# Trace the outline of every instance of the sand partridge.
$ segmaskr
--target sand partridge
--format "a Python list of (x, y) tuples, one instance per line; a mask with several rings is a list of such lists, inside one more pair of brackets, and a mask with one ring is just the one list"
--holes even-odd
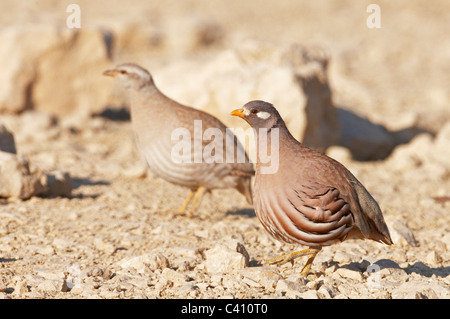
[(245, 150), (232, 133), (223, 123), (213, 116), (200, 110), (180, 104), (163, 94), (156, 86), (150, 73), (142, 67), (132, 63), (124, 63), (110, 70), (104, 71), (104, 75), (116, 78), (125, 87), (128, 94), (131, 108), (131, 120), (138, 151), (142, 157), (148, 164), (153, 173), (169, 182), (189, 188), (190, 192), (178, 212), (185, 212), (190, 202), (191, 206), (187, 213), (190, 217), (199, 204), (205, 191), (220, 188), (234, 188), (244, 195), (250, 204), (252, 199), (251, 179), (254, 174), (253, 164), (249, 160)]
[[(267, 263), (283, 263), (293, 261), (296, 257), (308, 255), (309, 257), (301, 272), (303, 276), (306, 276), (316, 255), (321, 248), (353, 237), (362, 239), (366, 238), (387, 244), (392, 244), (389, 232), (378, 204), (365, 188), (348, 169), (335, 160), (321, 153), (304, 146), (291, 135), (279, 113), (272, 104), (262, 101), (252, 101), (231, 113), (246, 120), (255, 131), (257, 155), (255, 181), (253, 192), (253, 199), (256, 215), (266, 230), (275, 238), (286, 243), (297, 243), (310, 248), (267, 260)], [(278, 161), (276, 169), (263, 171), (269, 165), (274, 166), (266, 159), (262, 161), (261, 154), (267, 157), (266, 153)], [(268, 149), (261, 153), (262, 148)]]

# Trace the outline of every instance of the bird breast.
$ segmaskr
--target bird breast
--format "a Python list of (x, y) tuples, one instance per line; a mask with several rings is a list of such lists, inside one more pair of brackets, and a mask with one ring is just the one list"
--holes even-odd
[(303, 189), (302, 187), (282, 187), (270, 188), (264, 187), (265, 191), (261, 192), (262, 184), (260, 180), (255, 183), (254, 201), (256, 214), (266, 230), (274, 237), (279, 240), (289, 243), (297, 243), (313, 247), (319, 247), (329, 245), (345, 239), (348, 233), (352, 228), (354, 223), (353, 218), (348, 205), (343, 199), (339, 198), (339, 191), (334, 188)]

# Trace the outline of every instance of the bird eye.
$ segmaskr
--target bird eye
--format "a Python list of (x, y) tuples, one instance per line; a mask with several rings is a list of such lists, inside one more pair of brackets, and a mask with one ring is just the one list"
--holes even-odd
[(124, 70), (120, 70), (121, 75), (122, 74), (126, 74), (127, 72)]
[(258, 113), (258, 110), (257, 109), (253, 109), (252, 108), (251, 113), (254, 114)]

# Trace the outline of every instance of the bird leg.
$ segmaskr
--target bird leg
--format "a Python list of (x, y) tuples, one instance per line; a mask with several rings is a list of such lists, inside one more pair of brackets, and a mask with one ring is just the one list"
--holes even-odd
[(303, 268), (302, 268), (301, 272), (300, 272), (303, 277), (306, 277), (310, 270), (312, 263), (314, 260), (316, 256), (320, 250), (314, 249), (309, 256), (307, 261)]
[(321, 249), (309, 248), (303, 250), (289, 253), (272, 259), (269, 259), (265, 260), (266, 265), (267, 264), (279, 264), (281, 265), (291, 261), (292, 265), (293, 265), (295, 259), (302, 256), (309, 255), (308, 259), (301, 271), (302, 276), (305, 277), (308, 273), (310, 269), (312, 263), (315, 257), (320, 250)]
[(193, 217), (193, 213), (198, 206), (200, 205), (202, 197), (206, 190), (206, 187), (202, 186), (200, 186), (196, 191), (193, 198), (191, 207), (187, 215), (191, 218)]
[(181, 207), (178, 209), (178, 213), (182, 214), (183, 213), (184, 213), (186, 209), (194, 194), (195, 193), (191, 190), (190, 189), (189, 193)]

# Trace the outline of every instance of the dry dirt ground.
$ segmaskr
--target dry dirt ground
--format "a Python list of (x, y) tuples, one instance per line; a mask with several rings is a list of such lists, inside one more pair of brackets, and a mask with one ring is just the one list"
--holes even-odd
[[(15, 134), (17, 149), (35, 165), (48, 170), (60, 169), (70, 172), (74, 189), (70, 198), (48, 198), (34, 197), (26, 201), (0, 199), (0, 298), (450, 298), (450, 166), (429, 161), (420, 156), (424, 145), (432, 144), (434, 135), (416, 142), (417, 147), (406, 145), (414, 153), (419, 154), (416, 161), (400, 157), (376, 162), (359, 162), (349, 159), (341, 148), (329, 153), (340, 159), (363, 183), (379, 202), (396, 244), (388, 246), (373, 242), (349, 240), (341, 244), (324, 248), (313, 264), (314, 273), (304, 279), (298, 274), (305, 259), (281, 266), (260, 266), (260, 260), (301, 248), (279, 243), (267, 235), (243, 197), (234, 190), (218, 190), (206, 195), (200, 208), (191, 219), (173, 213), (182, 202), (187, 191), (146, 173), (134, 148), (129, 121), (74, 114), (58, 120), (55, 125), (30, 134), (20, 116), (2, 115), (0, 119)], [(365, 5), (351, 6), (350, 1), (296, 4), (290, 11), (288, 1), (277, 1), (277, 7), (267, 2), (257, 6), (253, 1), (208, 1), (208, 4), (189, 0), (180, 5), (163, 1), (149, 4), (144, 11), (132, 7), (128, 14), (139, 22), (150, 12), (164, 20), (171, 21), (191, 10), (219, 22), (228, 38), (248, 36), (280, 41), (317, 42), (330, 48), (332, 63), (330, 74), (336, 103), (344, 104), (386, 127), (397, 129), (406, 122), (419, 124), (437, 134), (450, 117), (448, 88), (449, 26), (442, 17), (450, 9), (448, 3), (437, 1), (426, 7), (416, 0), (394, 5), (379, 1), (384, 13), (380, 32), (358, 26), (366, 18)], [(6, 1), (11, 15), (3, 15), (4, 24), (25, 22), (29, 19), (57, 23), (65, 19), (57, 14), (65, 6), (44, 0), (41, 7), (14, 6), (15, 1)], [(105, 24), (108, 19), (117, 21), (125, 11), (116, 3), (106, 7), (79, 2), (86, 11), (85, 24)], [(228, 268), (215, 274), (207, 270), (212, 258), (223, 258)], [(247, 265), (243, 268), (226, 259), (236, 256), (236, 248), (249, 258)], [(167, 63), (167, 59), (147, 59), (148, 65)], [(217, 255), (207, 257), (213, 248)], [(129, 58), (133, 53), (120, 52)], [(9, 17), (16, 16), (19, 22)]]

